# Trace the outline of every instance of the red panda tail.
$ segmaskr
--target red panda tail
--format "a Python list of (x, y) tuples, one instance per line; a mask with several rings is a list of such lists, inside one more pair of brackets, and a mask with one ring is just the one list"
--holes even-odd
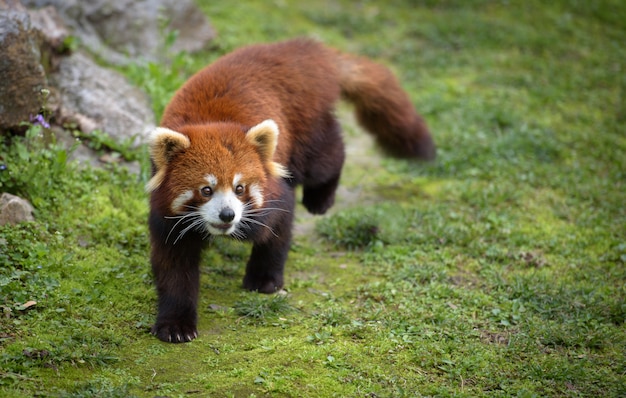
[(338, 53), (338, 64), (340, 76), (340, 84), (343, 97), (354, 104), (358, 123), (375, 136), (382, 148), (394, 156), (427, 160), (435, 159), (436, 153), (435, 144), (423, 119), (415, 110), (407, 94), (400, 86), (396, 78), (388, 68), (363, 57), (359, 57), (347, 54)]

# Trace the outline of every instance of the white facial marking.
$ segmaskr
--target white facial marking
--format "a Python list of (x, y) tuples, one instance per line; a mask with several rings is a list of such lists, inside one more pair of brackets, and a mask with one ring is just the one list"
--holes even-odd
[(209, 174), (205, 176), (205, 180), (208, 182), (211, 187), (215, 187), (218, 183), (218, 180), (216, 176), (212, 174)]
[(261, 207), (263, 204), (263, 195), (261, 187), (257, 184), (251, 184), (249, 187), (249, 192), (256, 206), (257, 207)]
[(184, 192), (174, 199), (171, 204), (171, 210), (176, 213), (180, 213), (185, 211), (184, 207), (185, 203), (192, 199), (194, 194), (192, 190), (189, 190)]
[(236, 187), (239, 183), (241, 180), (242, 176), (243, 175), (239, 173), (235, 174), (235, 175), (233, 179), (233, 187)]
[[(243, 204), (231, 189), (226, 190), (219, 190), (214, 193), (209, 201), (200, 207), (200, 212), (205, 222), (205, 227), (210, 234), (215, 235), (228, 235), (235, 231), (241, 219), (243, 211)], [(234, 218), (229, 221), (220, 220), (220, 213), (227, 208), (234, 212)]]

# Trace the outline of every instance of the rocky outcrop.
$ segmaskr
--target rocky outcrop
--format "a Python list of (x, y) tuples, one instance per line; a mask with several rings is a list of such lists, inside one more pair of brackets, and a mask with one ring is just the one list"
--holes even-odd
[(146, 95), (139, 89), (129, 84), (125, 78), (116, 72), (98, 65), (90, 58), (78, 51), (70, 56), (61, 58), (58, 67), (58, 71), (50, 76), (50, 82), (59, 90), (59, 94), (62, 99), (58, 115), (61, 120), (75, 123), (80, 130), (87, 133), (97, 130), (104, 131), (117, 142), (124, 142), (132, 138), (134, 146), (145, 143), (148, 133), (155, 127), (155, 120), (150, 103)]
[[(105, 132), (118, 142), (126, 142), (134, 137), (134, 146), (143, 144), (148, 133), (156, 125), (150, 102), (145, 93), (133, 86), (119, 73), (100, 66), (88, 56), (79, 51), (72, 54), (66, 49), (64, 43), (68, 35), (68, 31), (54, 8), (48, 7), (29, 13), (25, 8), (14, 0), (0, 0), (0, 4), (6, 8), (0, 10), (0, 47), (3, 55), (0, 59), (0, 131), (24, 129), (23, 122), (32, 121), (45, 105), (47, 115), (58, 125), (73, 123), (81, 132), (88, 133), (98, 130)], [(47, 96), (41, 95), (43, 87)], [(43, 72), (48, 69), (48, 76)]]
[[(119, 64), (156, 60), (166, 61), (167, 55), (180, 50), (191, 51), (202, 49), (213, 38), (214, 32), (204, 15), (191, 0), (21, 0), (0, 0), (0, 134), (27, 129), (25, 122), (38, 123), (56, 135), (59, 142), (67, 142), (70, 147), (76, 140), (62, 127), (71, 124), (86, 135), (97, 129), (119, 143), (137, 146), (145, 143), (148, 133), (154, 128), (155, 119), (150, 102), (145, 93), (130, 84), (121, 74), (94, 61), (90, 55), (77, 47), (79, 42), (107, 63)], [(82, 162), (97, 164), (98, 155), (88, 156), (90, 149), (82, 145), (74, 152)], [(175, 30), (179, 35), (167, 35)]]
[(142, 59), (153, 61), (161, 59), (164, 52), (164, 38), (168, 32), (178, 32), (170, 50), (174, 52), (183, 51), (196, 51), (205, 47), (215, 36), (215, 32), (202, 12), (192, 0), (22, 0), (23, 4), (35, 8), (54, 6), (68, 26), (72, 29), (75, 36), (80, 37), (82, 44), (108, 62), (116, 64), (127, 64)]
[(12, 130), (20, 128), (20, 124), (39, 112), (41, 104), (40, 97), (41, 89), (47, 87), (46, 75), (40, 61), (41, 56), (39, 48), (39, 33), (32, 28), (28, 11), (16, 0), (0, 0), (0, 130)]
[[(41, 45), (45, 46), (44, 51), (55, 53), (63, 53), (68, 50), (66, 40), (70, 37), (70, 33), (58, 12), (54, 7), (50, 6), (35, 10), (29, 10), (31, 24), (40, 34), (42, 38)], [(45, 58), (50, 55), (44, 54)]]

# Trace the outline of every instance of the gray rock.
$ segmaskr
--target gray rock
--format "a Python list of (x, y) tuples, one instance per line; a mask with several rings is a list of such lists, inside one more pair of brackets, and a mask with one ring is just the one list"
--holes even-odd
[(29, 10), (29, 13), (32, 27), (41, 33), (43, 44), (49, 48), (52, 52), (61, 53), (65, 51), (65, 40), (70, 36), (69, 31), (57, 11), (54, 7), (50, 6), (35, 10)]
[(34, 221), (33, 212), (33, 208), (28, 201), (17, 196), (7, 193), (3, 193), (0, 196), (0, 226), (8, 224), (13, 225), (27, 221)]
[(33, 7), (55, 6), (67, 25), (73, 29), (74, 35), (80, 38), (82, 44), (108, 62), (115, 64), (127, 64), (142, 59), (157, 62), (164, 54), (164, 37), (167, 30), (180, 32), (171, 49), (173, 51), (196, 51), (205, 47), (215, 36), (215, 32), (202, 12), (192, 0), (22, 0), (23, 4)]
[(146, 142), (148, 135), (155, 125), (155, 120), (150, 103), (145, 93), (130, 84), (123, 76), (112, 70), (101, 67), (88, 57), (80, 52), (59, 59), (58, 71), (50, 76), (50, 82), (58, 89), (61, 100), (59, 114), (60, 121), (76, 123), (79, 129), (85, 133), (89, 133), (95, 130), (101, 130), (120, 143), (125, 142), (134, 137), (132, 145), (137, 146)]
[(20, 123), (29, 120), (30, 116), (38, 113), (41, 106), (40, 91), (47, 86), (45, 73), (40, 61), (41, 57), (38, 44), (38, 32), (32, 29), (28, 12), (17, 0), (0, 0), (0, 132), (7, 130), (20, 129)]

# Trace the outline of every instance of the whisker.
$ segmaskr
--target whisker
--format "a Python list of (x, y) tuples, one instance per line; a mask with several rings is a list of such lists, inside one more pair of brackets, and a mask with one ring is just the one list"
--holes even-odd
[[(173, 243), (175, 245), (190, 229), (194, 227), (197, 222), (197, 220), (195, 221), (193, 221), (190, 225), (179, 232), (178, 235)], [(171, 229), (170, 234), (173, 232), (174, 228)]]
[(251, 226), (247, 223), (245, 218), (242, 218), (241, 223), (240, 221), (240, 225), (248, 229), (249, 230), (251, 230)]
[(191, 216), (191, 214), (183, 214), (185, 215), (177, 216), (167, 216), (164, 218), (169, 219), (178, 219), (178, 221), (173, 225), (168, 234), (165, 241), (167, 243), (172, 233), (181, 222), (186, 221), (184, 220)]
[[(241, 241), (245, 239), (245, 237), (246, 237), (244, 233), (238, 229), (236, 229), (229, 235), (233, 238), (239, 241)], [(244, 224), (243, 224), (244, 226), (246, 225)]]
[(273, 210), (286, 212), (289, 213), (290, 211), (286, 209), (278, 208), (253, 208), (249, 209), (243, 209), (247, 212), (254, 213), (264, 211), (273, 211)]
[(170, 216), (164, 216), (165, 219), (180, 219), (185, 218), (189, 216), (189, 213), (186, 213), (182, 215)]
[(263, 202), (264, 204), (267, 203), (282, 203), (286, 202), (284, 200), (276, 199), (274, 200), (266, 200)]
[[(190, 222), (195, 226), (196, 219), (201, 218), (201, 214), (195, 210), (194, 212), (184, 213), (186, 214), (175, 216), (167, 216), (164, 218), (171, 219), (178, 219), (178, 221), (173, 225), (168, 234), (166, 238), (166, 243), (168, 242), (170, 237), (173, 232), (181, 223)], [(180, 239), (181, 235), (180, 233), (178, 237), (175, 241), (174, 244)], [(182, 231), (184, 231), (183, 235), (187, 232), (189, 227), (188, 227)]]
[(186, 233), (200, 225), (204, 223), (204, 220), (201, 218), (194, 220), (191, 224), (182, 230), (180, 232), (173, 244), (175, 245)]
[(195, 211), (187, 212), (186, 212), (180, 215), (168, 216), (164, 216), (165, 219), (176, 219), (185, 218), (193, 214), (199, 213), (196, 211), (200, 209), (200, 208), (196, 206), (186, 205), (184, 207), (188, 208)]
[[(274, 200), (265, 200), (263, 203), (264, 205), (269, 204), (281, 203), (285, 203), (285, 201), (283, 200), (276, 199)], [(244, 206), (249, 207), (253, 206), (254, 204), (255, 203), (251, 201), (244, 203)]]
[[(205, 221), (203, 218), (199, 207), (190, 205), (183, 206), (189, 211), (181, 215), (165, 216), (164, 218), (176, 221), (170, 230), (166, 238), (166, 244), (176, 229), (178, 232), (173, 244), (176, 245), (189, 231), (196, 230), (202, 233), (203, 239), (208, 239), (212, 236), (209, 231), (201, 227)], [(241, 228), (252, 229), (252, 223), (267, 229), (276, 237), (279, 237), (269, 225), (255, 218), (260, 217), (264, 217), (275, 211), (289, 213), (292, 211), (278, 207), (265, 207), (255, 208), (253, 202), (248, 202), (243, 205), (243, 213), (240, 222), (239, 227), (229, 235), (236, 240), (242, 240), (246, 239), (246, 235)], [(277, 203), (284, 203), (284, 201), (279, 199), (264, 200), (264, 204)], [(185, 228), (178, 230), (182, 225)]]
[(212, 238), (214, 236), (210, 234), (210, 233), (205, 227), (203, 230), (203, 234), (202, 239), (204, 240), (208, 240)]
[(243, 217), (242, 216), (241, 221), (246, 222), (250, 222), (266, 228), (276, 237), (278, 238), (278, 235), (274, 232), (272, 228), (265, 224), (259, 221), (249, 217)]

